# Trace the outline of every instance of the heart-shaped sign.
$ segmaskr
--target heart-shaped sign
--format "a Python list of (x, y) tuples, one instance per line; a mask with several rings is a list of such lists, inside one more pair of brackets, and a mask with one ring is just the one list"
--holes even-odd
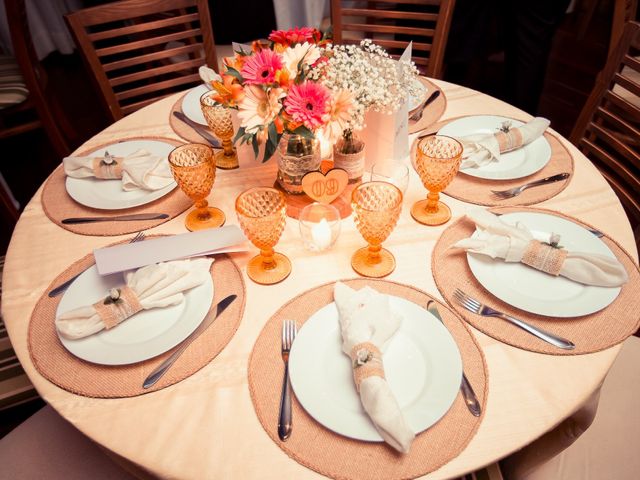
[(324, 174), (319, 171), (308, 172), (302, 179), (302, 190), (312, 199), (321, 203), (330, 203), (338, 197), (344, 190), (348, 183), (348, 173), (343, 169), (335, 168), (328, 171)]

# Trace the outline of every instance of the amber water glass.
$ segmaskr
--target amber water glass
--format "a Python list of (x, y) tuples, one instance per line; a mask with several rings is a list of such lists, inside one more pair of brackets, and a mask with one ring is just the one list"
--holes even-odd
[(451, 212), (448, 206), (439, 201), (439, 193), (447, 187), (453, 179), (460, 167), (463, 148), (459, 141), (450, 137), (438, 135), (431, 135), (421, 139), (417, 146), (415, 168), (428, 192), (427, 199), (416, 202), (412, 207), (411, 214), (416, 221), (423, 224), (432, 226), (444, 224), (451, 218)]
[(188, 230), (192, 231), (218, 227), (225, 223), (225, 215), (220, 209), (208, 206), (207, 197), (211, 191), (215, 178), (215, 161), (213, 151), (209, 146), (202, 144), (185, 144), (174, 149), (169, 155), (169, 162), (172, 173), (181, 190), (195, 203), (196, 209), (190, 212), (185, 219), (185, 225)]
[(260, 249), (260, 254), (250, 260), (247, 266), (248, 276), (258, 284), (275, 284), (285, 279), (291, 273), (291, 262), (285, 255), (275, 252), (273, 248), (279, 240), (284, 228), (286, 220), (286, 205), (283, 193), (273, 188), (267, 187), (254, 187), (240, 194), (236, 200), (236, 211), (240, 225), (246, 235), (253, 244)]
[(374, 181), (361, 184), (352, 193), (352, 206), (354, 213), (354, 220), (357, 228), (369, 245), (356, 251), (352, 257), (351, 262), (352, 267), (358, 274), (369, 277), (383, 277), (391, 273), (395, 268), (395, 258), (389, 251), (381, 247), (382, 242), (387, 238), (396, 225), (401, 210), (403, 194), (396, 186), (386, 182)]
[(200, 99), (201, 108), (208, 125), (215, 135), (221, 140), (222, 144), (223, 150), (215, 154), (216, 164), (217, 168), (226, 169), (234, 169), (239, 167), (238, 159), (236, 150), (231, 141), (234, 134), (230, 109), (216, 103), (213, 97), (218, 93), (214, 91), (209, 91), (202, 95)]

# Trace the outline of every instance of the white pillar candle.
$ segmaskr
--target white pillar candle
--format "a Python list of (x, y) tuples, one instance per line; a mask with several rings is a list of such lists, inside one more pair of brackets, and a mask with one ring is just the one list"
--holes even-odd
[(311, 227), (311, 234), (312, 240), (316, 247), (318, 251), (322, 251), (326, 249), (331, 245), (332, 241), (332, 233), (329, 224), (325, 218), (322, 218), (320, 221)]

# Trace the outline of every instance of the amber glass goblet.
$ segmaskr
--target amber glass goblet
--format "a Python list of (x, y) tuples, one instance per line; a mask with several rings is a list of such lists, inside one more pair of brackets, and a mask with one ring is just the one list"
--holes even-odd
[(387, 238), (396, 225), (401, 210), (403, 194), (396, 186), (386, 182), (374, 181), (362, 184), (352, 191), (352, 205), (356, 227), (369, 245), (356, 251), (352, 257), (351, 262), (352, 268), (361, 275), (369, 277), (383, 277), (391, 273), (395, 268), (395, 258), (389, 251), (381, 247), (382, 242)]
[(432, 226), (444, 224), (451, 218), (451, 212), (448, 206), (439, 201), (439, 193), (447, 187), (459, 170), (463, 148), (459, 141), (450, 137), (438, 135), (431, 135), (420, 139), (416, 149), (416, 169), (425, 187), (428, 191), (427, 199), (416, 202), (411, 209), (411, 215), (419, 223)]
[(215, 161), (213, 151), (209, 146), (202, 144), (185, 144), (174, 149), (169, 155), (169, 162), (172, 173), (181, 190), (195, 203), (196, 209), (189, 213), (185, 220), (185, 225), (188, 230), (192, 231), (218, 227), (225, 223), (225, 215), (220, 209), (208, 206), (207, 197), (211, 191), (215, 178)]
[(250, 260), (247, 266), (248, 276), (258, 284), (275, 284), (285, 279), (291, 273), (291, 262), (285, 255), (275, 252), (273, 248), (277, 243), (284, 229), (286, 218), (286, 205), (284, 195), (278, 190), (268, 187), (256, 187), (247, 190), (239, 195), (236, 201), (236, 211), (240, 225), (248, 238), (260, 250), (260, 254)]
[(223, 150), (215, 154), (216, 164), (217, 168), (226, 169), (234, 169), (239, 167), (238, 159), (236, 150), (231, 141), (234, 134), (230, 109), (216, 103), (213, 97), (218, 93), (214, 91), (209, 91), (202, 95), (200, 99), (200, 103), (203, 114), (209, 126), (214, 133), (222, 142)]

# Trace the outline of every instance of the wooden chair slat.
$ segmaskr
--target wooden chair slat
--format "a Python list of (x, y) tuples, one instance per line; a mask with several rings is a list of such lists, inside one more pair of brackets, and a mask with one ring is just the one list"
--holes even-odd
[(598, 105), (594, 118), (598, 117), (603, 119), (613, 124), (623, 133), (631, 137), (635, 137), (640, 144), (640, 130), (633, 125), (626, 121), (616, 114)]
[(366, 3), (372, 4), (370, 3), (376, 2), (374, 3), (391, 4), (397, 5), (406, 4), (410, 5), (433, 6), (438, 6), (443, 2), (440, 0), (371, 0)]
[(201, 82), (199, 74), (195, 73), (190, 75), (184, 75), (179, 77), (157, 82), (147, 85), (130, 89), (120, 93), (116, 93), (116, 97), (119, 101), (154, 92), (159, 89), (163, 89), (196, 82)]
[[(409, 42), (407, 41), (388, 40), (378, 39), (374, 39), (373, 42), (375, 44), (383, 47), (386, 49), (404, 49), (408, 46)], [(415, 51), (431, 51), (431, 45), (426, 43), (418, 42), (414, 42), (412, 45), (412, 49)], [(343, 43), (348, 43), (357, 44), (361, 41), (358, 40), (350, 40)]]
[(193, 7), (195, 2), (191, 0), (135, 0), (131, 1), (117, 1), (106, 4), (79, 10), (70, 15), (75, 16), (82, 25), (89, 27), (97, 25), (102, 25), (110, 23), (158, 13), (176, 11)]
[(635, 82), (631, 79), (625, 76), (621, 73), (617, 73), (614, 77), (613, 81), (617, 84), (629, 91), (635, 95), (640, 97), (640, 85)]
[(389, 25), (346, 23), (343, 26), (343, 31), (357, 31), (371, 33), (388, 33), (412, 35), (422, 37), (432, 37), (436, 31), (432, 29), (424, 29), (412, 27), (402, 27), (394, 25)]
[(390, 19), (398, 19), (415, 20), (429, 22), (435, 22), (438, 18), (438, 14), (417, 12), (409, 12), (390, 10), (378, 10), (367, 8), (345, 8), (341, 10), (343, 16), (349, 16)]
[(130, 74), (123, 75), (115, 78), (110, 78), (110, 84), (114, 87), (138, 81), (161, 76), (161, 75), (178, 71), (182, 69), (191, 70), (195, 67), (202, 65), (202, 59), (198, 58), (196, 59), (163, 66)]
[(104, 72), (110, 72), (147, 63), (170, 58), (176, 56), (198, 52), (203, 53), (201, 44), (194, 44), (160, 51), (146, 54), (131, 58), (103, 64)]
[[(589, 141), (595, 144), (595, 140), (599, 140), (604, 144), (599, 146), (603, 152), (605, 144), (609, 149), (608, 151), (609, 161), (609, 165), (614, 163), (621, 171), (623, 176), (631, 183), (636, 183), (640, 184), (640, 181), (633, 179), (633, 176), (627, 165), (632, 167), (640, 165), (640, 156), (630, 148), (610, 131), (595, 123), (591, 123), (588, 128), (588, 132), (595, 134)], [(625, 158), (628, 162), (624, 162)], [(620, 156), (625, 157), (620, 159)]]
[(166, 44), (172, 41), (177, 41), (197, 37), (201, 35), (201, 30), (198, 28), (180, 32), (174, 33), (152, 38), (104, 48), (96, 49), (96, 53), (98, 57), (103, 57), (121, 53), (129, 52), (135, 50), (140, 50), (144, 48), (159, 45)]
[(150, 22), (141, 23), (137, 24), (88, 34), (89, 39), (93, 42), (108, 39), (120, 37), (131, 34), (156, 29), (193, 22), (198, 20), (198, 13), (194, 13)]
[(626, 55), (624, 58), (624, 64), (638, 72), (640, 72), (640, 60), (636, 57), (630, 55)]

